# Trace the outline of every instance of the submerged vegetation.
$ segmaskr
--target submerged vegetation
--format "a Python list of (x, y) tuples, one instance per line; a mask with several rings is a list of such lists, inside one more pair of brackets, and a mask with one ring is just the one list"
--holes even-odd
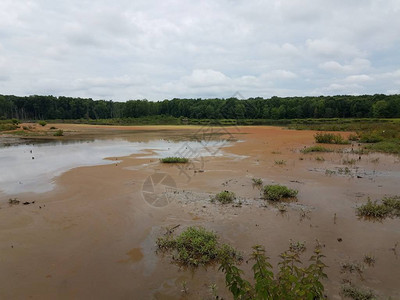
[(297, 190), (289, 189), (288, 187), (280, 185), (268, 185), (264, 187), (264, 192), (263, 190), (264, 197), (266, 200), (275, 201), (279, 201), (283, 199), (292, 199), (297, 197), (298, 192)]
[(395, 196), (391, 197), (386, 197), (382, 199), (381, 204), (376, 201), (372, 202), (369, 198), (367, 203), (357, 207), (357, 215), (361, 217), (377, 219), (383, 219), (387, 217), (400, 217), (400, 196)]
[(190, 160), (188, 158), (176, 157), (165, 157), (167, 158), (162, 158), (161, 157), (160, 162), (165, 163), (186, 163)]

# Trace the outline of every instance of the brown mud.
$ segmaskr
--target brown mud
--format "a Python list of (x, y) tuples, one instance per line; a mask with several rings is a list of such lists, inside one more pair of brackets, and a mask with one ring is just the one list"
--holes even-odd
[[(289, 240), (306, 242), (307, 250), (302, 259), (306, 265), (317, 239), (323, 246), (328, 277), (325, 281), (326, 293), (330, 299), (341, 299), (340, 286), (343, 280), (350, 280), (359, 286), (373, 289), (382, 297), (400, 298), (398, 282), (400, 275), (400, 245), (400, 219), (391, 219), (375, 222), (357, 219), (355, 208), (369, 199), (379, 199), (386, 195), (400, 195), (399, 181), (400, 161), (398, 156), (372, 154), (359, 156), (351, 153), (323, 153), (301, 154), (300, 149), (314, 144), (313, 131), (296, 131), (273, 127), (234, 127), (226, 129), (240, 141), (222, 149), (224, 156), (207, 157), (182, 171), (175, 165), (162, 165), (154, 159), (142, 158), (143, 154), (124, 157), (119, 164), (75, 168), (56, 178), (56, 188), (51, 192), (39, 194), (0, 195), (0, 299), (7, 299), (211, 299), (211, 284), (217, 284), (219, 296), (231, 299), (224, 285), (224, 277), (217, 267), (200, 268), (193, 272), (171, 264), (169, 255), (156, 254), (155, 240), (170, 226), (180, 225), (176, 233), (191, 225), (200, 225), (218, 233), (223, 241), (231, 244), (248, 257), (254, 244), (264, 245), (275, 269), (280, 253), (288, 248)], [(56, 124), (56, 128), (66, 130), (68, 138), (97, 138), (108, 134), (120, 135), (136, 141), (157, 138), (186, 139), (198, 131), (200, 127), (148, 126), (129, 127)], [(260, 199), (260, 190), (252, 186), (252, 178), (262, 178), (264, 184), (279, 183), (299, 190), (298, 202), (288, 204), (282, 213), (276, 206)], [(155, 174), (161, 174), (160, 183), (168, 174), (174, 181), (167, 190), (157, 185), (153, 196), (162, 198), (159, 206), (150, 205), (143, 190), (144, 181)], [(210, 196), (223, 190), (234, 191), (243, 204), (235, 206), (210, 203)], [(365, 254), (373, 255), (377, 261), (373, 267), (365, 265), (362, 273), (343, 273), (340, 264), (362, 262)], [(36, 202), (29, 205), (8, 205), (7, 200), (15, 197), (22, 201)], [(250, 278), (251, 262), (240, 265)], [(344, 165), (343, 160), (356, 159), (354, 165)], [(351, 145), (329, 147), (350, 150)], [(316, 156), (323, 157), (324, 161), (315, 160)]]

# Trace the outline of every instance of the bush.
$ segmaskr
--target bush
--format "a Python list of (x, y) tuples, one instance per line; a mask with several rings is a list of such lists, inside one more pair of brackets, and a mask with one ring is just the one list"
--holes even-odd
[(275, 201), (280, 201), (281, 199), (288, 198), (296, 198), (298, 191), (296, 190), (290, 189), (285, 186), (279, 185), (268, 185), (264, 187), (264, 197), (266, 200)]
[(377, 297), (372, 291), (368, 290), (364, 290), (357, 287), (351, 284), (346, 284), (342, 286), (342, 291), (340, 292), (344, 295), (342, 296), (348, 297), (355, 300), (372, 300), (377, 299)]
[(58, 130), (54, 133), (54, 136), (63, 136), (63, 130), (60, 129)]
[(344, 139), (340, 134), (324, 133), (316, 133), (314, 136), (315, 139), (317, 143), (336, 144), (348, 144), (349, 142)]
[(47, 126), (47, 122), (43, 120), (42, 120), (38, 122), (38, 124), (44, 127), (46, 124)]
[(189, 227), (175, 238), (170, 231), (164, 236), (157, 239), (156, 244), (160, 250), (173, 252), (172, 260), (180, 265), (187, 266), (196, 267), (200, 265), (208, 265), (212, 263), (218, 262), (222, 259), (236, 261), (241, 260), (240, 254), (228, 245), (219, 243), (217, 235), (213, 232), (209, 231), (202, 227)]
[(252, 184), (254, 188), (254, 186), (258, 187), (261, 187), (263, 184), (263, 182), (261, 178), (252, 178)]
[(302, 149), (301, 152), (305, 154), (307, 153), (314, 152), (333, 152), (333, 150), (331, 149), (329, 149), (319, 145), (315, 146), (313, 146), (306, 148)]
[(168, 157), (160, 159), (161, 162), (164, 163), (186, 163), (190, 160), (188, 158), (174, 157)]
[(383, 137), (374, 132), (370, 133), (366, 133), (362, 134), (359, 141), (363, 143), (375, 143), (383, 141), (384, 139)]
[(217, 201), (223, 204), (225, 204), (232, 203), (236, 198), (236, 196), (234, 192), (230, 192), (225, 190), (215, 195), (215, 197), (211, 200), (216, 201)]

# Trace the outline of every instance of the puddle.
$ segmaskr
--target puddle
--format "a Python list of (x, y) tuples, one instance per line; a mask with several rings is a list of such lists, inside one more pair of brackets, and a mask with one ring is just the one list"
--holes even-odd
[[(177, 156), (193, 158), (222, 155), (221, 146), (225, 147), (231, 145), (217, 140), (211, 141), (174, 141), (159, 139), (143, 142), (137, 141), (133, 142), (122, 139), (98, 140), (86, 141), (71, 141), (67, 143), (55, 142), (36, 144), (17, 145), (0, 148), (0, 191), (10, 195), (25, 192), (43, 193), (51, 190), (55, 187), (54, 178), (75, 167), (114, 164), (120, 157), (143, 153), (143, 157), (154, 158), (159, 158), (171, 156)], [(150, 155), (147, 150), (152, 150)]]

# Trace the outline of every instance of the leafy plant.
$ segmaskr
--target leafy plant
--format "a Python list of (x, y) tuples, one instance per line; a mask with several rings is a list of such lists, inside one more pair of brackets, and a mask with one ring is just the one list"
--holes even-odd
[(318, 244), (314, 250), (314, 254), (310, 259), (311, 264), (307, 267), (300, 267), (301, 264), (300, 255), (302, 251), (295, 249), (289, 249), (280, 255), (281, 261), (278, 265), (279, 269), (278, 273), (274, 275), (269, 259), (265, 254), (265, 249), (259, 245), (253, 246), (253, 252), (251, 258), (254, 262), (252, 269), (254, 278), (254, 285), (242, 278), (243, 272), (230, 260), (223, 260), (219, 269), (225, 273), (225, 278), (226, 284), (235, 299), (320, 299), (324, 298), (324, 287), (321, 280), (327, 277), (324, 271), (325, 265), (322, 260), (321, 248)]
[(357, 207), (357, 215), (361, 217), (372, 218), (377, 219), (381, 219), (385, 218), (389, 216), (395, 216), (400, 217), (400, 196), (395, 196), (391, 197), (387, 197), (383, 198), (381, 204), (376, 201), (372, 202), (369, 198), (367, 203)]
[(236, 196), (234, 192), (232, 192), (225, 190), (215, 195), (215, 197), (211, 200), (216, 201), (217, 201), (223, 204), (225, 204), (232, 203), (236, 198)]
[(186, 163), (190, 160), (188, 158), (176, 157), (165, 157), (167, 158), (162, 158), (159, 160), (163, 163)]
[(298, 191), (296, 190), (290, 189), (285, 186), (279, 185), (268, 185), (264, 187), (264, 197), (266, 200), (275, 201), (280, 201), (281, 199), (288, 198), (296, 198)]
[(38, 122), (38, 124), (44, 127), (46, 124), (47, 126), (47, 122), (43, 120), (42, 120)]

